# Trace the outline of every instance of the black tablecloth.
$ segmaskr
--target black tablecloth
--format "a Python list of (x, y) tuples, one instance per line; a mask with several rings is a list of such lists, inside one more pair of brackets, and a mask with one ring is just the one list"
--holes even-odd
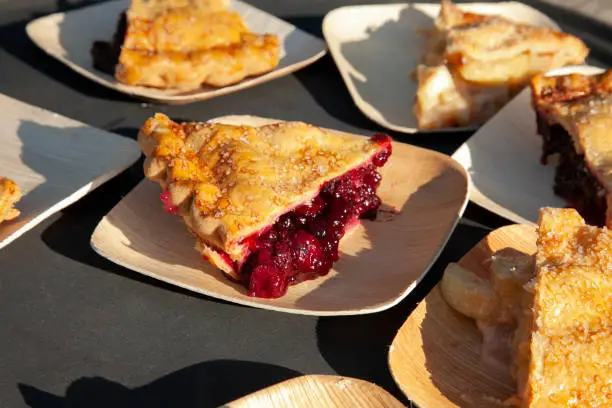
[[(387, 352), (395, 333), (415, 305), (435, 284), (447, 262), (457, 259), (487, 233), (485, 228), (459, 225), (436, 265), (418, 289), (401, 304), (383, 313), (353, 317), (318, 318), (265, 311), (227, 303), (194, 294), (144, 277), (101, 258), (89, 246), (89, 238), (98, 222), (143, 176), (140, 162), (75, 204), (46, 221), (0, 252), (0, 407), (140, 407), (213, 407), (300, 374), (336, 374), (366, 379), (383, 387), (408, 404), (394, 383), (387, 367)], [(289, 120), (299, 120), (346, 131), (367, 134), (383, 130), (398, 140), (451, 154), (470, 134), (418, 135), (409, 136), (386, 131), (364, 117), (354, 105), (330, 56), (295, 74), (235, 94), (185, 106), (148, 105), (93, 83), (43, 53), (25, 36), (25, 24), (33, 18), (53, 12), (87, 5), (87, 1), (49, 0), (0, 0), (0, 92), (34, 105), (40, 106), (91, 125), (135, 139), (138, 127), (154, 112), (160, 111), (176, 118), (201, 120), (228, 114), (250, 114)], [(331, 0), (251, 0), (254, 5), (283, 18), (320, 37), (323, 16), (333, 8), (367, 1)], [(543, 9), (570, 31), (583, 36), (593, 49), (593, 56), (601, 66), (612, 61), (612, 47), (605, 40), (612, 30), (604, 25), (534, 0), (529, 3)], [(508, 223), (504, 220), (470, 204), (465, 216), (492, 228)]]

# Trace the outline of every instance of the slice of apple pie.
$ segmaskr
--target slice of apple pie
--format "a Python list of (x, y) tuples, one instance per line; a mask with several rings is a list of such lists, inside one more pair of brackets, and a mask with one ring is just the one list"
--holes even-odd
[(587, 225), (574, 209), (553, 209), (547, 208), (540, 211), (538, 238), (538, 250), (536, 256), (536, 277), (527, 293), (531, 306), (524, 315), (518, 331), (525, 336), (516, 340), (518, 348), (518, 391), (525, 407), (612, 407), (612, 271), (610, 267), (612, 263), (612, 231)]
[(13, 206), (22, 198), (21, 192), (18, 185), (11, 180), (0, 176), (0, 224), (4, 221), (10, 221), (16, 219), (21, 213)]
[(191, 90), (206, 85), (221, 87), (239, 82), (247, 77), (261, 75), (274, 69), (279, 61), (280, 47), (278, 38), (274, 35), (251, 33), (238, 13), (226, 9), (227, 1), (199, 0), (172, 0), (160, 1), (132, 0), (130, 9), (120, 18), (116, 33), (111, 43), (96, 42), (92, 50), (95, 66), (106, 72), (111, 71), (119, 81), (127, 84), (168, 89)]
[(514, 328), (514, 337), (497, 338), (497, 353), (510, 352), (513, 356), (509, 368), (517, 382), (517, 394), (507, 401), (526, 408), (612, 407), (612, 268), (612, 230), (587, 225), (574, 209), (542, 208), (538, 224), (537, 252), (533, 263), (528, 255), (516, 256), (516, 264), (509, 258), (505, 265), (492, 266), (492, 279), (487, 279), (455, 266), (448, 268), (442, 282), (442, 293), (451, 307), (463, 314), (477, 320), (478, 326), (483, 332), (483, 346), (491, 347), (492, 338), (488, 333), (508, 333), (507, 327)]
[(376, 193), (382, 178), (377, 169), (385, 164), (391, 153), (391, 138), (379, 134), (370, 139), (336, 133), (299, 122), (281, 122), (257, 127), (207, 123), (193, 123), (177, 124), (160, 113), (146, 122), (139, 134), (139, 144), (147, 157), (144, 166), (146, 177), (159, 183), (163, 190), (161, 199), (167, 212), (179, 214), (197, 241), (196, 248), (205, 258), (232, 278), (243, 282), (252, 296), (274, 298), (282, 296), (290, 285), (327, 274), (339, 256), (339, 240), (359, 224), (360, 218), (374, 218), (381, 202)]
[(414, 109), (420, 129), (430, 129), (481, 124), (486, 121), (528, 84), (533, 76), (565, 65), (583, 63), (589, 51), (582, 41), (574, 36), (549, 29), (511, 21), (501, 16), (483, 15), (465, 12), (448, 0), (442, 0), (440, 13), (435, 22), (435, 29), (429, 38), (426, 51), (417, 70), (418, 88)]

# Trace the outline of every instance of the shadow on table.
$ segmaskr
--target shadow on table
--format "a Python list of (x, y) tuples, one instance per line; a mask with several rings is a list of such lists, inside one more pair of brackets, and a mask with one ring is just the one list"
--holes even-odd
[(172, 373), (141, 387), (130, 388), (108, 379), (98, 377), (78, 379), (69, 386), (64, 396), (58, 396), (25, 384), (17, 384), (26, 404), (32, 408), (57, 408), (61, 407), (82, 408), (128, 408), (141, 407), (154, 408), (169, 407), (196, 408), (217, 407), (277, 383), (302, 375), (299, 372), (286, 368), (269, 364), (231, 360), (218, 360), (196, 364)]
[[(118, 265), (97, 254), (90, 245), (91, 236), (102, 218), (112, 210), (124, 196), (128, 194), (143, 178), (143, 161), (141, 157), (136, 163), (116, 177), (110, 180), (65, 209), (61, 211), (62, 216), (42, 232), (42, 239), (47, 246), (54, 251), (77, 262), (130, 279), (183, 295), (200, 298), (220, 303), (229, 304), (227, 302), (196, 293), (149, 277)], [(117, 128), (109, 131), (134, 139), (139, 131), (133, 128)], [(37, 161), (23, 159), (36, 170)]]
[[(16, 58), (42, 74), (51, 78), (69, 88), (85, 95), (107, 100), (118, 101), (133, 101), (133, 98), (100, 85), (86, 78), (52, 57), (47, 55), (31, 41), (26, 32), (25, 26), (32, 20), (49, 13), (32, 13), (28, 19), (0, 27), (0, 47)], [(79, 1), (55, 0), (56, 11), (66, 11), (91, 5), (102, 2), (101, 0), (83, 0)]]

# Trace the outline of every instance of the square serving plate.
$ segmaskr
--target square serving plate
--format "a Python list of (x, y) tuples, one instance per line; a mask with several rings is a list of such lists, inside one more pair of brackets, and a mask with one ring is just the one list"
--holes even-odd
[[(439, 255), (465, 208), (468, 184), (467, 174), (461, 166), (444, 154), (394, 142), (392, 157), (382, 170), (383, 180), (379, 192), (385, 208), (396, 210), (382, 212), (377, 221), (363, 221), (357, 230), (342, 240), (340, 245), (341, 257), (327, 276), (292, 286), (284, 297), (272, 300), (249, 297), (244, 287), (229, 280), (223, 273), (201, 258), (200, 254), (194, 250), (195, 239), (177, 217), (164, 212), (159, 198), (161, 190), (156, 183), (146, 179), (124, 198), (99, 224), (92, 237), (92, 246), (101, 255), (118, 264), (159, 280), (216, 298), (250, 306), (298, 314), (321, 315), (348, 315), (378, 312), (394, 306), (413, 290)], [(218, 118), (216, 121), (233, 124), (259, 125), (277, 121), (245, 116)]]
[(257, 33), (269, 33), (278, 35), (281, 41), (281, 59), (277, 68), (272, 72), (259, 76), (246, 79), (234, 85), (221, 88), (206, 87), (192, 91), (168, 90), (126, 85), (119, 82), (112, 76), (94, 69), (90, 52), (93, 42), (99, 40), (111, 40), (120, 14), (128, 8), (129, 2), (124, 0), (106, 2), (64, 13), (57, 13), (34, 20), (27, 25), (26, 30), (31, 39), (48, 54), (84, 76), (102, 85), (142, 99), (171, 104), (182, 104), (205, 100), (244, 89), (287, 75), (316, 61), (327, 52), (323, 41), (274, 16), (238, 0), (232, 0), (231, 7), (242, 15), (249, 29)]
[(7, 245), (48, 217), (75, 202), (97, 187), (134, 163), (140, 156), (140, 151), (135, 141), (101, 130), (86, 125), (59, 115), (21, 102), (0, 94), (0, 120), (2, 127), (0, 134), (0, 175), (10, 178), (20, 186), (24, 196), (16, 206), (21, 212), (21, 216), (14, 221), (0, 223), (0, 249)]
[[(526, 89), (512, 101), (462, 145), (452, 156), (456, 160), (467, 170), (471, 177), (470, 200), (484, 208), (517, 223), (533, 224), (537, 222), (539, 209), (544, 206), (559, 207), (567, 207), (567, 202), (554, 194), (553, 189), (556, 164), (552, 162), (545, 166), (540, 163), (542, 144), (541, 137), (537, 134), (535, 114), (531, 106), (529, 89)], [(590, 66), (575, 66), (553, 71), (548, 75), (560, 75), (573, 72), (585, 74), (598, 74), (602, 69)]]
[(219, 408), (313, 408), (317, 407), (334, 408), (404, 408), (402, 404), (389, 393), (373, 383), (353, 378), (324, 375), (308, 375), (288, 380), (264, 389), (224, 405)]
[[(412, 76), (424, 51), (426, 38), (422, 31), (433, 28), (433, 21), (439, 13), (440, 4), (406, 3), (404, 4), (347, 6), (334, 10), (325, 17), (323, 24), (323, 32), (329, 48), (354, 102), (364, 115), (380, 125), (393, 130), (406, 133), (432, 133), (464, 131), (477, 128), (471, 127), (419, 130), (417, 120), (413, 112), (413, 104), (417, 89), (417, 83)], [(537, 10), (524, 4), (516, 2), (500, 2), (498, 3), (463, 3), (459, 6), (468, 11), (484, 14), (502, 15), (511, 20), (554, 29), (559, 29), (556, 23)]]

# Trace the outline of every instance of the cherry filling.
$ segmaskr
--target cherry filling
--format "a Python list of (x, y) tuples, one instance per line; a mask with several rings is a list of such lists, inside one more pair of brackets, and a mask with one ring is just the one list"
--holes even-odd
[(256, 238), (251, 245), (251, 253), (241, 271), (242, 282), (249, 288), (249, 296), (268, 298), (278, 298), (286, 293), (288, 286), (327, 274), (339, 257), (339, 242), (346, 232), (356, 226), (360, 218), (374, 219), (381, 202), (376, 192), (382, 178), (375, 168), (384, 166), (391, 153), (390, 138), (381, 135), (372, 139), (387, 146), (374, 156), (371, 163), (351, 171), (323, 185), (320, 194), (310, 202), (300, 206), (285, 214), (267, 231)]
[(163, 207), (164, 211), (165, 211), (172, 214), (178, 214), (178, 208), (174, 205), (172, 203), (170, 194), (167, 188), (160, 194), (160, 198), (163, 203)]

